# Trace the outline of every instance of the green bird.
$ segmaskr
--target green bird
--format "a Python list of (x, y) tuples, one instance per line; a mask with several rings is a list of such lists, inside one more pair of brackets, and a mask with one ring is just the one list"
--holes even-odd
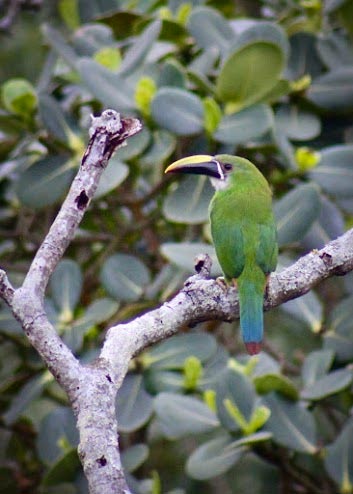
[(230, 155), (222, 154), (217, 156), (197, 155), (181, 159), (171, 164), (164, 172), (200, 174), (209, 176), (216, 191), (210, 203), (209, 210), (212, 237), (218, 259), (227, 282), (235, 284), (238, 289), (240, 309), (240, 323), (242, 335), (247, 351), (251, 356), (260, 352), (263, 335), (263, 301), (268, 275), (276, 269), (278, 251), (276, 225), (272, 209), (272, 194), (268, 183), (256, 166), (246, 159)]

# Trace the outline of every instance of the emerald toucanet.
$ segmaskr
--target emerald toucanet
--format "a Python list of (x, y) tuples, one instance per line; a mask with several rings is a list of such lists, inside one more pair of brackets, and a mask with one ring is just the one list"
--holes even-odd
[(276, 267), (278, 250), (275, 220), (272, 211), (272, 194), (267, 181), (257, 168), (248, 159), (224, 154), (215, 156), (198, 155), (180, 159), (169, 166), (165, 172), (200, 174), (209, 176), (216, 191), (211, 201), (209, 209), (212, 236), (217, 256), (226, 280), (235, 283), (238, 287), (240, 310), (240, 322), (243, 339), (248, 353), (252, 355), (260, 352), (263, 335), (263, 303), (267, 277)]

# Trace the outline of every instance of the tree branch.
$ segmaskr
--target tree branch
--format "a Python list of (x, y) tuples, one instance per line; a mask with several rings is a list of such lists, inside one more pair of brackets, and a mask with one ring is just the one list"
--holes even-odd
[(103, 360), (98, 361), (92, 366), (82, 366), (58, 335), (55, 329), (49, 321), (43, 305), (44, 293), (50, 277), (73, 237), (78, 226), (96, 190), (100, 178), (111, 156), (116, 149), (125, 143), (126, 139), (140, 131), (142, 126), (137, 119), (121, 118), (114, 110), (107, 110), (98, 118), (94, 118), (90, 132), (90, 140), (79, 170), (73, 182), (66, 198), (57, 216), (33, 261), (22, 286), (15, 291), (8, 280), (5, 272), (0, 269), (0, 295), (10, 307), (15, 317), (21, 324), (28, 338), (68, 396), (75, 414), (80, 435), (79, 454), (89, 485), (91, 494), (100, 494), (104, 492), (118, 494), (129, 492), (124, 476), (120, 459), (115, 405), (116, 389), (109, 374), (110, 369)]
[[(239, 309), (237, 291), (234, 287), (225, 290), (214, 280), (209, 278), (210, 266), (209, 260), (206, 255), (198, 260), (197, 266), (200, 272), (186, 280), (183, 289), (171, 300), (165, 303), (160, 307), (145, 314), (125, 324), (118, 324), (110, 329), (100, 356), (109, 361), (114, 369), (118, 384), (126, 371), (129, 360), (150, 345), (176, 333), (183, 326), (192, 326), (200, 322), (213, 319), (231, 321), (239, 317)], [(353, 228), (335, 240), (330, 242), (322, 250), (314, 250), (301, 258), (291, 266), (270, 276), (264, 306), (265, 310), (275, 307), (289, 300), (302, 296), (319, 283), (331, 276), (338, 275), (344, 275), (353, 269)]]
[[(33, 345), (68, 396), (75, 414), (80, 435), (79, 454), (88, 481), (91, 494), (129, 494), (120, 461), (117, 420), (115, 410), (116, 393), (127, 372), (130, 360), (148, 346), (176, 333), (181, 327), (212, 319), (231, 321), (237, 317), (239, 312), (236, 288), (223, 289), (215, 280), (210, 279), (210, 259), (206, 256), (199, 256), (196, 265), (197, 274), (187, 279), (182, 290), (173, 298), (159, 307), (127, 323), (110, 328), (99, 358), (90, 366), (83, 366), (62, 341), (49, 321), (43, 306), (44, 293), (50, 277), (70, 242), (95, 192), (101, 175), (114, 151), (142, 128), (137, 119), (122, 119), (114, 110), (106, 110), (100, 118), (94, 119), (90, 133), (90, 140), (80, 168), (60, 211), (35, 257), (22, 286), (15, 290), (8, 280), (5, 272), (0, 270), (0, 295), (10, 307)], [(267, 309), (304, 294), (321, 281), (331, 276), (344, 274), (353, 269), (353, 229), (318, 251), (313, 251), (285, 270), (271, 275), (265, 303)]]

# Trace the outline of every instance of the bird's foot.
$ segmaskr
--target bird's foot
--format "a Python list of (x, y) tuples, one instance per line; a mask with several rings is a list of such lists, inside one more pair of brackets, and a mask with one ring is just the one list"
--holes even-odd
[(224, 292), (227, 292), (229, 287), (225, 278), (223, 277), (217, 277), (216, 280), (216, 282)]

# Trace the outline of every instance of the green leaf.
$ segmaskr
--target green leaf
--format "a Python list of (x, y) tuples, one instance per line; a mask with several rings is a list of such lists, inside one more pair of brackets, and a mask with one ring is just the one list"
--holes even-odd
[(128, 82), (119, 75), (107, 69), (98, 63), (91, 59), (83, 58), (77, 62), (77, 69), (79, 72), (83, 83), (97, 100), (101, 102), (108, 107), (120, 111), (130, 111), (134, 109), (133, 88)]
[(34, 111), (37, 105), (37, 96), (31, 83), (25, 79), (18, 78), (14, 78), (7, 81), (2, 85), (1, 90), (2, 101), (4, 106), (9, 112), (26, 117), (30, 117)]
[(271, 416), (263, 428), (273, 434), (273, 440), (283, 446), (302, 453), (315, 454), (317, 450), (316, 443), (316, 431), (314, 419), (311, 413), (307, 410), (298, 402), (294, 402), (288, 401), (273, 394), (263, 397), (264, 404), (271, 410)]
[[(145, 126), (140, 132), (129, 138), (126, 142), (127, 145), (119, 148), (116, 155), (119, 162), (124, 162), (132, 159), (142, 154), (149, 144), (151, 140), (151, 133)], [(115, 158), (114, 154), (111, 160)]]
[(253, 378), (253, 382), (255, 386), (257, 393), (262, 394), (266, 394), (272, 391), (276, 391), (280, 393), (284, 396), (290, 399), (294, 400), (298, 399), (298, 391), (295, 385), (290, 379), (283, 375), (275, 373), (267, 373)]
[(69, 327), (65, 329), (63, 336), (64, 341), (72, 351), (76, 352), (82, 348), (83, 340), (88, 331), (95, 325), (103, 322), (110, 318), (114, 314), (115, 314), (119, 306), (117, 302), (108, 298), (103, 298), (101, 299), (97, 299), (90, 304), (83, 314), (83, 316), (78, 319)]
[(66, 407), (57, 407), (45, 417), (41, 423), (37, 439), (37, 448), (40, 459), (46, 464), (50, 465), (58, 461), (58, 459), (62, 457), (63, 453), (72, 447), (77, 447), (79, 440), (78, 432), (76, 428), (76, 423), (72, 410)]
[(241, 32), (236, 40), (235, 46), (236, 48), (247, 45), (254, 42), (268, 42), (277, 45), (287, 59), (289, 52), (289, 44), (287, 36), (283, 28), (274, 22), (262, 21), (256, 21), (254, 24)]
[(204, 113), (204, 126), (206, 131), (211, 134), (216, 130), (221, 120), (222, 115), (222, 111), (217, 103), (214, 99), (210, 97), (206, 97), (203, 101)]
[(287, 302), (281, 305), (281, 309), (297, 319), (305, 323), (314, 333), (318, 333), (321, 329), (324, 315), (324, 309), (323, 305), (315, 292), (311, 291), (302, 296)]
[(183, 89), (168, 87), (163, 87), (157, 91), (157, 93), (152, 102), (151, 111), (153, 119), (162, 127), (178, 135), (185, 135), (196, 134), (202, 131), (203, 125), (203, 106), (201, 101), (198, 96)]
[(220, 142), (233, 145), (244, 144), (248, 141), (256, 138), (264, 134), (271, 126), (273, 122), (273, 117), (272, 112), (267, 105), (262, 104), (260, 105), (254, 105), (239, 112), (224, 116), (221, 121), (213, 137)]
[(129, 169), (127, 165), (119, 160), (119, 156), (115, 155), (110, 160), (107, 167), (103, 172), (95, 194), (94, 199), (100, 198), (119, 186), (127, 177), (129, 173)]
[(307, 386), (302, 390), (301, 394), (301, 398), (307, 400), (320, 400), (326, 397), (339, 392), (346, 388), (351, 384), (353, 377), (352, 371), (348, 369), (339, 369), (329, 373), (318, 379), (312, 384)]
[(318, 217), (320, 210), (320, 198), (317, 187), (311, 183), (298, 186), (292, 190), (275, 203), (274, 208), (274, 212), (277, 220), (278, 242), (280, 246), (300, 241), (302, 237), (306, 234), (312, 224)]
[(156, 92), (157, 88), (156, 84), (152, 78), (146, 76), (140, 78), (136, 85), (134, 97), (135, 102), (138, 109), (145, 117), (149, 117), (151, 112), (150, 113), (151, 102)]
[(152, 365), (144, 374), (146, 389), (153, 394), (157, 394), (161, 392), (181, 392), (184, 388), (184, 376), (180, 372), (172, 371), (166, 371), (158, 369), (154, 369)]
[(207, 176), (198, 175), (200, 176), (191, 176), (183, 177), (167, 196), (163, 204), (163, 213), (168, 220), (179, 223), (194, 224), (205, 223), (208, 219), (208, 209), (210, 201), (214, 193), (214, 190)]
[(156, 396), (154, 403), (154, 407), (164, 435), (170, 439), (176, 439), (187, 436), (191, 434), (197, 434), (213, 430), (219, 426), (219, 421), (215, 413), (203, 402), (195, 398), (174, 393), (162, 393)]
[(149, 25), (140, 36), (138, 36), (134, 42), (129, 48), (124, 55), (123, 60), (120, 66), (119, 73), (125, 75), (129, 74), (139, 67), (143, 62), (147, 54), (158, 37), (161, 29), (161, 20), (156, 20)]
[(325, 467), (331, 478), (339, 485), (340, 493), (345, 494), (352, 492), (353, 486), (353, 419), (349, 418), (340, 433), (332, 444), (327, 447), (327, 453), (324, 460)]
[(343, 335), (344, 334), (350, 334), (352, 330), (353, 306), (353, 295), (342, 300), (333, 310), (330, 315), (329, 320), (329, 329)]
[(61, 317), (65, 320), (71, 320), (73, 316), (73, 312), (81, 296), (82, 284), (83, 282), (81, 269), (78, 263), (69, 259), (63, 259), (58, 265), (52, 275), (50, 281), (50, 287), (53, 299), (57, 307), (61, 313)]
[(154, 171), (158, 165), (164, 163), (168, 159), (175, 149), (176, 145), (176, 139), (174, 135), (167, 131), (163, 130), (156, 130), (152, 135), (152, 140), (151, 144), (141, 157), (140, 162), (142, 166), (148, 166), (153, 167)]
[(187, 27), (191, 34), (195, 39), (198, 46), (206, 50), (214, 47), (218, 48), (220, 52), (227, 52), (231, 42), (235, 39), (235, 35), (227, 20), (219, 14), (216, 10), (206, 7), (196, 7), (191, 13)]
[(293, 80), (299, 79), (307, 75), (311, 76), (313, 78), (323, 73), (324, 67), (319, 57), (318, 58), (317, 47), (318, 38), (316, 35), (306, 32), (299, 32), (290, 37), (290, 56), (288, 61), (288, 65), (286, 69), (286, 76)]
[(246, 422), (249, 423), (253, 413), (256, 395), (252, 383), (248, 377), (233, 370), (227, 369), (223, 374), (215, 386), (216, 394), (216, 399), (218, 415), (223, 426), (230, 431), (239, 431), (240, 425), (229, 412), (231, 405), (235, 406), (243, 417)]
[(329, 350), (318, 350), (312, 352), (308, 354), (304, 361), (302, 368), (302, 379), (305, 386), (306, 387), (312, 386), (315, 382), (326, 374), (330, 368), (332, 364), (334, 357), (333, 351)]
[(107, 46), (101, 48), (94, 53), (94, 60), (106, 68), (112, 71), (116, 71), (120, 67), (121, 63), (121, 55), (120, 50), (114, 47)]
[(321, 161), (310, 173), (310, 178), (319, 184), (327, 192), (339, 198), (344, 197), (353, 197), (353, 191), (352, 185), (353, 181), (353, 169), (352, 165), (353, 155), (353, 145), (338, 145), (323, 149), (321, 152)]
[(239, 461), (247, 449), (246, 447), (232, 448), (228, 446), (231, 444), (231, 439), (228, 435), (224, 435), (206, 442), (197, 448), (188, 459), (186, 466), (187, 473), (193, 478), (200, 480), (206, 480), (221, 475), (230, 469), (235, 463)]
[(81, 464), (77, 453), (77, 449), (75, 448), (67, 452), (53, 465), (50, 468), (45, 475), (42, 482), (44, 486), (54, 486), (63, 482), (72, 482), (79, 470)]
[(321, 121), (315, 114), (301, 109), (296, 105), (288, 105), (284, 104), (279, 107), (276, 113), (275, 119), (278, 126), (283, 129), (288, 138), (292, 140), (309, 140), (313, 139), (319, 135), (321, 131)]
[(125, 378), (121, 387), (118, 392), (116, 400), (116, 409), (118, 420), (118, 427), (120, 432), (131, 432), (140, 428), (150, 419), (153, 409), (153, 401), (151, 396), (146, 391), (143, 386), (143, 376), (130, 374)]
[(327, 73), (315, 79), (306, 94), (307, 99), (312, 103), (325, 110), (339, 112), (348, 112), (353, 110), (353, 69), (349, 67), (345, 67)]
[(338, 237), (344, 233), (345, 229), (345, 224), (343, 215), (340, 209), (332, 202), (324, 196), (321, 196), (321, 207), (320, 213), (316, 221), (312, 225), (310, 229), (303, 239), (302, 244), (306, 250), (317, 249), (323, 248), (329, 241)]
[(49, 372), (43, 372), (43, 373), (28, 380), (26, 384), (18, 391), (9, 408), (3, 415), (3, 419), (6, 425), (12, 425), (20, 417), (24, 414), (26, 409), (30, 403), (40, 396), (43, 391), (44, 387), (53, 379)]
[(155, 346), (150, 350), (143, 354), (142, 360), (145, 367), (151, 367), (154, 369), (183, 369), (186, 360), (192, 356), (197, 357), (200, 362), (205, 362), (216, 352), (217, 346), (214, 337), (206, 333), (191, 333), (183, 335), (176, 335)]
[(202, 378), (203, 371), (202, 364), (198, 358), (194, 356), (189, 356), (184, 362), (183, 375), (184, 373), (184, 387), (187, 391), (191, 391), (195, 390), (198, 386), (201, 376)]
[(16, 194), (23, 205), (33, 208), (42, 208), (53, 204), (57, 202), (67, 190), (74, 176), (76, 163), (65, 156), (59, 155), (55, 155), (43, 158), (37, 161), (21, 174), (15, 186)]
[(222, 274), (222, 271), (217, 259), (214, 247), (208, 244), (203, 243), (189, 242), (174, 243), (170, 242), (161, 245), (161, 253), (171, 262), (180, 268), (190, 273), (194, 273), (195, 269), (195, 259), (200, 254), (207, 254), (211, 257), (212, 263), (212, 267), (211, 272), (212, 276), (217, 276)]
[(256, 444), (260, 442), (266, 441), (272, 438), (272, 434), (268, 432), (264, 432), (260, 431), (262, 432), (257, 432), (246, 436), (236, 440), (231, 443), (227, 447), (227, 449), (236, 448), (241, 447), (239, 446), (244, 446)]
[(43, 28), (43, 33), (45, 38), (56, 52), (58, 53), (73, 70), (76, 70), (76, 65), (78, 62), (78, 57), (76, 53), (66, 41), (59, 31), (48, 24), (45, 24)]
[(283, 69), (284, 61), (284, 55), (277, 45), (271, 43), (258, 41), (251, 43), (240, 48), (230, 55), (221, 69), (217, 81), (217, 93), (219, 98), (225, 102), (231, 102), (239, 109), (250, 105), (260, 101), (263, 96), (272, 88), (276, 85)]
[(58, 10), (61, 16), (68, 28), (73, 30), (77, 29), (80, 25), (80, 18), (78, 8), (78, 2), (70, 0), (59, 0), (58, 5)]
[(41, 120), (48, 131), (59, 140), (69, 144), (70, 130), (66, 122), (65, 117), (61, 108), (57, 101), (51, 96), (47, 94), (39, 93), (39, 103), (38, 107)]
[(148, 457), (149, 453), (149, 447), (145, 444), (135, 444), (122, 452), (121, 459), (124, 470), (130, 473), (134, 471), (138, 468), (145, 462)]
[(150, 275), (149, 271), (143, 263), (136, 257), (125, 254), (114, 254), (104, 261), (100, 274), (100, 280), (107, 292), (114, 298), (125, 301), (134, 301), (139, 299), (143, 294), (144, 290), (150, 279)]
[(184, 67), (175, 60), (171, 59), (166, 61), (161, 68), (161, 71), (159, 75), (158, 82), (159, 87), (165, 86), (181, 88), (185, 88), (186, 84), (186, 80)]
[(353, 56), (350, 41), (342, 32), (336, 31), (338, 32), (333, 31), (326, 35), (319, 37), (317, 41), (317, 49), (320, 57), (328, 68), (332, 70), (339, 69), (345, 66), (348, 67), (353, 65)]

